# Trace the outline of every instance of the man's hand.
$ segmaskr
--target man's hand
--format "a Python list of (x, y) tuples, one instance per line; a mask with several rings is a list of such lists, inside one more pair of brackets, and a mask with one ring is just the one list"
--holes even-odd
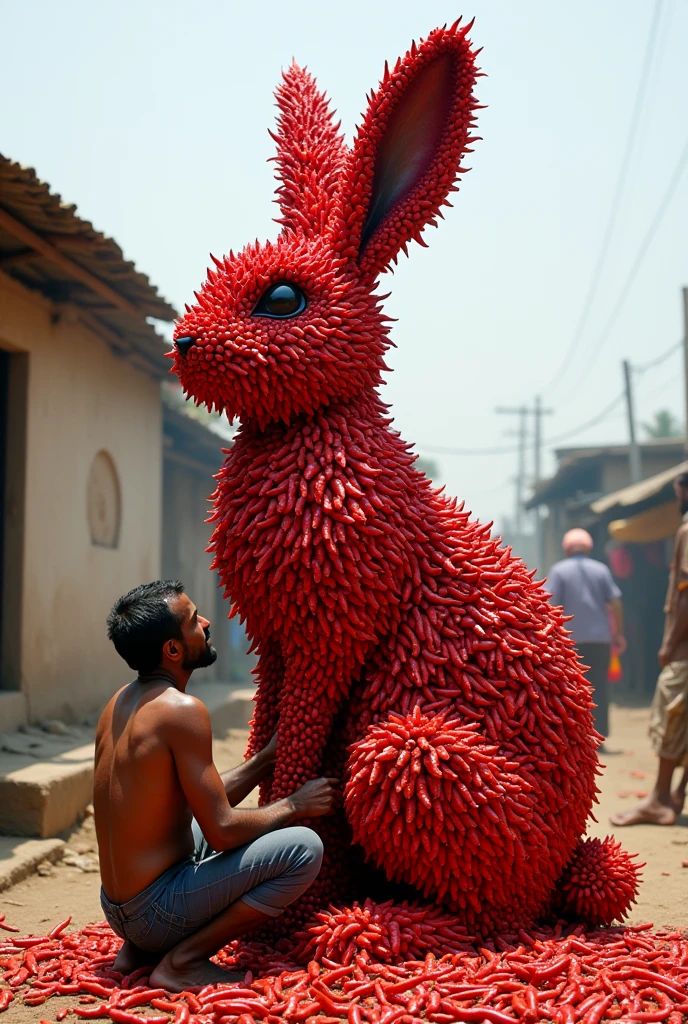
[(278, 735), (276, 731), (267, 745), (259, 752), (261, 759), (270, 770), (274, 768), (277, 756), (277, 747)]
[(665, 668), (673, 659), (673, 651), (672, 653), (664, 642), (658, 651), (658, 661), (661, 668)]
[(336, 786), (339, 780), (332, 778), (319, 778), (307, 782), (292, 794), (290, 798), (297, 818), (308, 817), (318, 817), (326, 815), (331, 811), (336, 794)]
[(616, 649), (619, 656), (623, 655), (627, 648), (627, 643), (626, 638), (622, 635), (616, 635), (613, 640), (613, 644)]

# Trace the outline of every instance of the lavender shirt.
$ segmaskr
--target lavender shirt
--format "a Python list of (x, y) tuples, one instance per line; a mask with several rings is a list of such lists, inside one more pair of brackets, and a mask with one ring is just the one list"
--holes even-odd
[(581, 554), (576, 554), (555, 564), (550, 571), (547, 585), (552, 594), (550, 604), (563, 606), (564, 614), (575, 616), (567, 625), (576, 643), (611, 643), (611, 630), (606, 606), (614, 599), (621, 597), (621, 593), (613, 578), (609, 569), (605, 564)]

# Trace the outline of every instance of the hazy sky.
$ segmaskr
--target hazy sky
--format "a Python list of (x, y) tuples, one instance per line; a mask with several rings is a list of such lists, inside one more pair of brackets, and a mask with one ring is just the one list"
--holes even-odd
[[(210, 251), (219, 255), (252, 239), (275, 236), (271, 156), (272, 90), (292, 56), (310, 68), (336, 105), (349, 138), (387, 57), (392, 60), (439, 23), (476, 15), (473, 39), (482, 47), (480, 133), (470, 172), (439, 230), (426, 233), (429, 250), (415, 246), (391, 278), (387, 312), (397, 318), (386, 399), (393, 404), (397, 427), (424, 452), (427, 446), (470, 448), (510, 446), (509, 419), (494, 415), (495, 405), (529, 402), (539, 390), (557, 413), (546, 420), (546, 438), (566, 433), (603, 410), (621, 389), (621, 358), (646, 363), (682, 337), (680, 286), (688, 283), (688, 173), (684, 176), (617, 321), (600, 351), (599, 338), (686, 143), (688, 3), (663, 0), (655, 61), (609, 258), (570, 378), (547, 390), (575, 327), (598, 253), (621, 161), (656, 0), (470, 0), (463, 6), (438, 0), (351, 0), (337, 4), (313, 0), (249, 2), (168, 0), (4, 2), (0, 14), (4, 45), (0, 73), (0, 152), (29, 166), (119, 244), (169, 299), (180, 307), (204, 277)], [(449, 491), (461, 495), (483, 520), (512, 512), (515, 454), (491, 456), (436, 456)], [(666, 406), (683, 418), (681, 354), (637, 380), (639, 420)], [(567, 444), (626, 440), (623, 407)], [(593, 353), (599, 354), (593, 371), (579, 390), (572, 385)]]

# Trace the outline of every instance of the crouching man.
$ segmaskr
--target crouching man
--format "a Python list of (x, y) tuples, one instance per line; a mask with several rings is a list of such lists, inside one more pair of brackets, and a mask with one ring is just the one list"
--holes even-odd
[(115, 932), (125, 940), (114, 967), (126, 974), (141, 964), (158, 963), (151, 975), (151, 984), (174, 991), (215, 982), (239, 980), (208, 960), (225, 944), (278, 916), (312, 884), (320, 869), (323, 851), (321, 838), (309, 828), (292, 825), (299, 819), (326, 815), (333, 805), (335, 779), (309, 781), (291, 796), (258, 809), (234, 809), (237, 804), (274, 770), (276, 737), (260, 752), (221, 777), (213, 762), (210, 718), (203, 703), (184, 692), (193, 670), (212, 664), (218, 655), (210, 643), (209, 621), (203, 618), (178, 582), (158, 581), (138, 587), (117, 601), (108, 618), (108, 635), (137, 678), (115, 694), (100, 718), (96, 739), (94, 807), (102, 879), (101, 902), (105, 916)]

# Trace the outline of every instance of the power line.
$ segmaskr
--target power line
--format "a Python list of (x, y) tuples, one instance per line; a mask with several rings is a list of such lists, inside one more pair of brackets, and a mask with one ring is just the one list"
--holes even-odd
[[(519, 446), (510, 447), (460, 448), (428, 445), (418, 442), (417, 447), (428, 453), (436, 454), (478, 456), (503, 455), (515, 454), (519, 452)], [(550, 445), (568, 439), (579, 434), (603, 421), (622, 401), (625, 393), (622, 391), (599, 413), (590, 419), (565, 432), (546, 439), (545, 444)], [(668, 358), (682, 347), (684, 341), (680, 341), (673, 344), (653, 360), (632, 368), (634, 374), (642, 375), (664, 363)], [(654, 390), (649, 394), (655, 394)]]
[(660, 392), (665, 391), (670, 384), (676, 380), (676, 372), (674, 371), (671, 376), (663, 379), (662, 382), (648, 392), (645, 392), (642, 396), (643, 400), (645, 401)]
[[(653, 369), (666, 361), (668, 357), (678, 350), (683, 348), (684, 341), (680, 341), (667, 350), (654, 360), (638, 367), (634, 368), (634, 372), (638, 374), (642, 377), (646, 370)], [(673, 371), (671, 376), (663, 378), (661, 383), (657, 385), (649, 391), (643, 393), (642, 398), (646, 400), (656, 394), (666, 389), (670, 384), (676, 380), (676, 371)]]
[[(470, 490), (469, 488), (465, 488), (462, 493), (462, 497), (464, 497), (466, 501), (470, 503), (476, 498), (480, 498), (498, 492), (504, 492), (504, 482), (500, 481), (499, 483), (491, 487), (477, 491)], [(513, 478), (508, 482), (513, 482), (514, 478)]]
[[(432, 453), (452, 455), (498, 455), (515, 454), (519, 452), (519, 447), (485, 448), (454, 448), (417, 444), (424, 451)], [(564, 433), (547, 440), (547, 444), (556, 443), (579, 433), (596, 424), (606, 417), (621, 400), (624, 396), (622, 392), (614, 401), (601, 412), (590, 420)]]
[[(671, 39), (671, 27), (675, 12), (676, 0), (669, 0), (665, 7), (657, 40), (657, 53), (661, 55), (667, 43), (667, 39)], [(649, 74), (645, 100), (646, 104), (651, 105), (654, 96), (654, 92), (660, 75), (661, 67), (661, 61), (656, 60)]]
[(517, 407), (499, 407), (494, 411), (499, 415), (518, 415), (518, 467), (515, 482), (515, 509), (514, 514), (516, 535), (520, 537), (522, 530), (523, 498), (523, 493), (525, 485), (525, 452), (527, 432), (527, 418), (530, 412), (529, 408), (523, 404)]
[(595, 298), (615, 227), (630, 165), (630, 157), (635, 142), (639, 121), (639, 117), (644, 100), (661, 17), (663, 0), (656, 0), (654, 12), (651, 22), (625, 146), (616, 182), (609, 214), (599, 253), (593, 269), (581, 311), (572, 337), (563, 359), (544, 391), (548, 391), (558, 384), (577, 349), (588, 319)]
[[(584, 431), (602, 421), (620, 404), (626, 393), (622, 391), (605, 409), (590, 420), (563, 434), (547, 439), (547, 444), (557, 443)], [(671, 346), (655, 359), (645, 364), (632, 368), (633, 373), (641, 375), (651, 369), (655, 368), (663, 363), (684, 344), (680, 341)], [(654, 394), (655, 390), (649, 393)]]
[(594, 417), (572, 429), (561, 434), (547, 439), (547, 444), (551, 445), (570, 438), (596, 425), (607, 417), (620, 403), (624, 397), (624, 392), (620, 392), (606, 408)]
[[(564, 434), (548, 439), (547, 444), (555, 443), (582, 432), (602, 421), (619, 405), (624, 397), (624, 392), (621, 392), (601, 413), (585, 423)], [(682, 347), (683, 342), (679, 341), (666, 350), (654, 360), (636, 367), (632, 367), (633, 373), (641, 375), (665, 362), (668, 358)], [(649, 393), (655, 394), (656, 389)]]
[(418, 443), (417, 446), (427, 453), (434, 454), (459, 455), (491, 455), (514, 454), (520, 451), (518, 447), (475, 448), (458, 448), (429, 445)]
[(657, 357), (645, 364), (634, 367), (634, 372), (641, 375), (648, 370), (660, 365), (683, 345), (683, 341), (680, 340), (670, 347)]
[(583, 373), (574, 386), (573, 390), (577, 390), (587, 377), (595, 364), (627, 299), (645, 256), (671, 202), (688, 162), (688, 139), (687, 139), (668, 185), (651, 223), (644, 237), (616, 302), (595, 344), (590, 358), (585, 365)]

